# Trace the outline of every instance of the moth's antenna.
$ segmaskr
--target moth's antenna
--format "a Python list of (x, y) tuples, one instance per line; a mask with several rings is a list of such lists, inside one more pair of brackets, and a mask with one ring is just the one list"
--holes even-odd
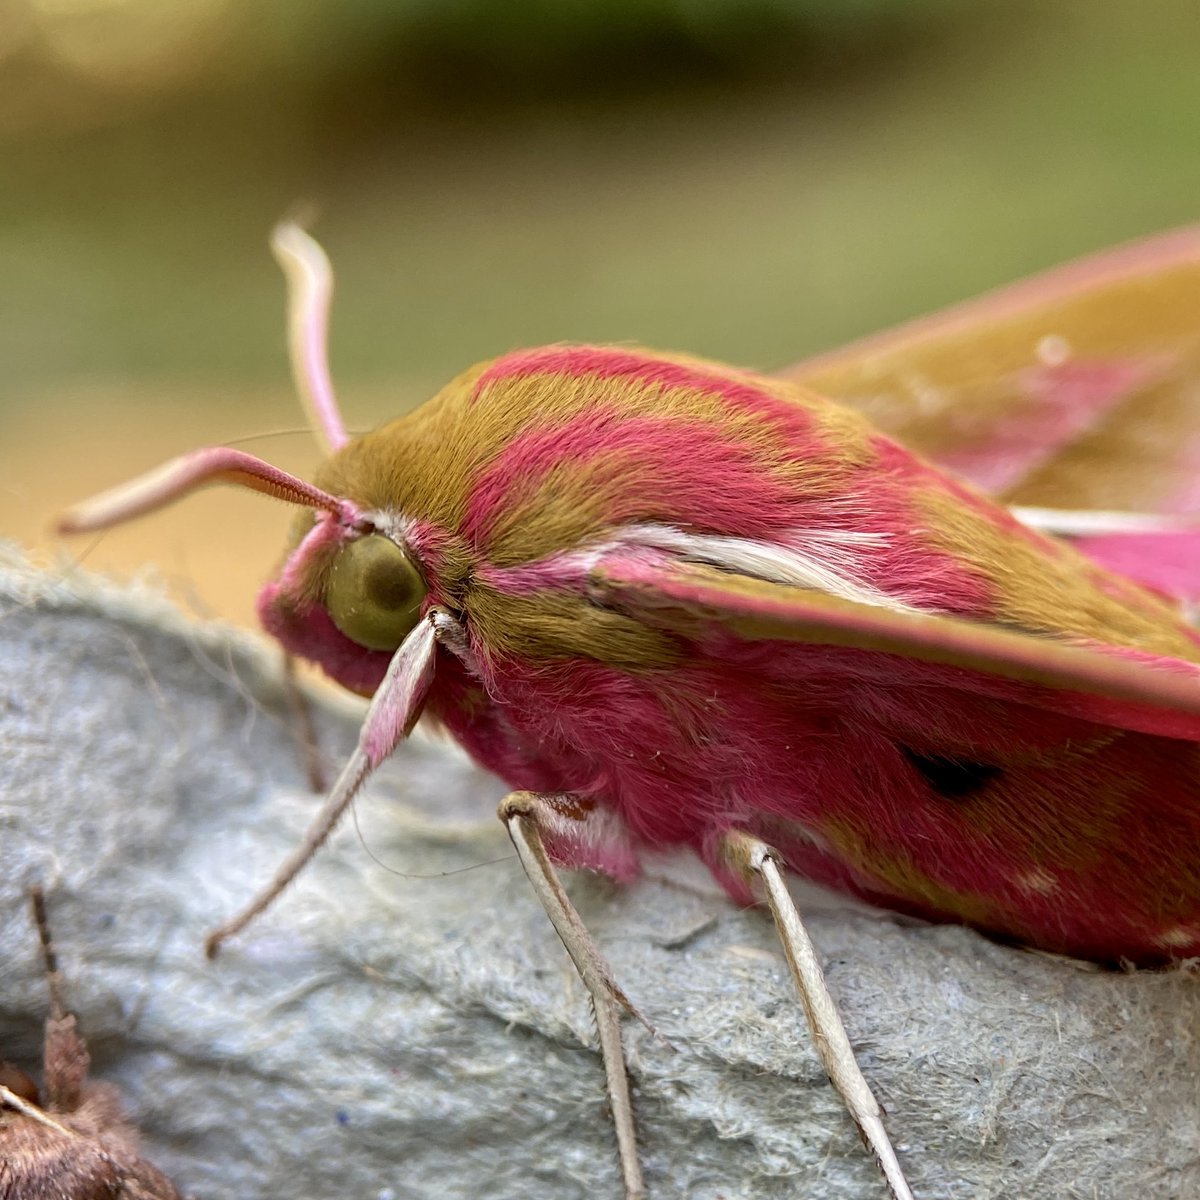
[(55, 1022), (64, 1019), (67, 1014), (63, 993), (63, 979), (59, 970), (50, 932), (43, 889), (35, 884), (29, 891), (35, 925), (39, 936), (45, 966), (50, 1002), (50, 1019)]
[(101, 494), (72, 508), (58, 518), (57, 529), (61, 534), (79, 533), (106, 528), (160, 508), (205, 485), (215, 482), (231, 483), (296, 504), (330, 512), (349, 524), (358, 522), (358, 512), (350, 502), (334, 496), (248, 453), (227, 447), (210, 447), (182, 455), (135, 479)]
[(272, 250), (286, 277), (288, 288), (288, 330), (289, 352), (294, 378), (314, 431), (328, 452), (336, 452), (349, 440), (333, 389), (328, 366), (327, 343), (328, 319), (333, 287), (333, 276), (330, 262), (322, 247), (296, 222), (283, 222), (274, 229), (270, 242)]

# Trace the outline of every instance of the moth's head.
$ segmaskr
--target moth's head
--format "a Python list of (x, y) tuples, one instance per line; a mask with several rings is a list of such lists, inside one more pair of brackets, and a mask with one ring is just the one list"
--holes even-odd
[(393, 652), (416, 625), (430, 596), (418, 551), (410, 544), (404, 524), (379, 513), (365, 512), (352, 501), (331, 494), (249, 454), (226, 447), (212, 447), (181, 456), (148, 474), (79, 505), (59, 517), (58, 532), (68, 534), (102, 530), (159, 508), (209, 483), (224, 482), (258, 491), (304, 507), (308, 511), (298, 520), (296, 537), (276, 575), (261, 591), (257, 608), (266, 629), (278, 638), (289, 652), (317, 661), (337, 680), (357, 691), (372, 691)]
[(256, 606), (263, 626), (293, 655), (315, 662), (340, 684), (363, 695), (374, 693), (392, 657), (438, 598), (430, 584), (434, 577), (421, 553), (420, 538), (412, 538), (409, 524), (385, 514), (355, 510), (353, 522), (342, 521), (334, 514), (320, 513), (310, 525), (307, 519), (277, 574), (261, 589)]

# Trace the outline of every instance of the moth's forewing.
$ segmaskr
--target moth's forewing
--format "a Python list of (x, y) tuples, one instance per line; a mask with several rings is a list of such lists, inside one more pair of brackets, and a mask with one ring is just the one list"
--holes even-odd
[(1185, 513), (1200, 504), (1200, 225), (1107, 251), (788, 368), (782, 375), (866, 412), (874, 423), (906, 444), (1010, 503), (1074, 509), (1093, 508)]
[(619, 555), (606, 558), (591, 574), (593, 597), (655, 626), (700, 639), (715, 628), (747, 641), (782, 642), (884, 653), (948, 671), (929, 681), (950, 689), (977, 690), (984, 688), (1016, 702), (1143, 733), (1200, 741), (1200, 665), (1180, 659), (1138, 654), (1123, 648), (1077, 646), (973, 621), (873, 607), (817, 592), (691, 564), (652, 565), (643, 558), (623, 560)]

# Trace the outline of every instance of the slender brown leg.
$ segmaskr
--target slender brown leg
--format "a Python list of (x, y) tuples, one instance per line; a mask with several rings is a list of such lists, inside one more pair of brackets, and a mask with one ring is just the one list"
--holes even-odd
[(881, 1109), (857, 1063), (848, 1036), (828, 989), (814, 948), (786, 885), (779, 857), (769, 845), (750, 835), (736, 831), (727, 834), (723, 842), (729, 859), (748, 880), (761, 882), (811, 1029), (815, 1049), (829, 1077), (859, 1129), (862, 1138), (880, 1166), (892, 1200), (914, 1200), (883, 1122)]
[(504, 798), (497, 813), (504, 823), (535, 893), (553, 924), (591, 996), (597, 1026), (617, 1141), (626, 1200), (641, 1200), (646, 1194), (637, 1150), (634, 1119), (620, 1029), (618, 1005), (642, 1019), (613, 978), (612, 972), (568, 897), (544, 847), (542, 833), (568, 821), (587, 821), (587, 809), (574, 797), (545, 796), (519, 791)]
[[(42, 949), (50, 1000), (50, 1012), (46, 1024), (44, 1055), (44, 1072), (48, 1103), (63, 1112), (73, 1111), (78, 1105), (89, 1062), (85, 1045), (75, 1029), (75, 1019), (65, 1008), (62, 974), (59, 970), (48, 923), (43, 889), (35, 884), (29, 890), (32, 912)], [(80, 1135), (57, 1121), (37, 1104), (0, 1083), (0, 1107), (8, 1107), (67, 1138), (78, 1140)], [(28, 1077), (8, 1064), (0, 1062), (0, 1075), (14, 1083), (28, 1083), (36, 1098), (36, 1091)]]
[(30, 888), (30, 901), (43, 955), (50, 1002), (50, 1012), (45, 1024), (43, 1080), (47, 1104), (60, 1112), (72, 1112), (78, 1107), (90, 1065), (90, 1057), (83, 1039), (77, 1029), (76, 1017), (67, 1010), (63, 990), (63, 978), (59, 970), (49, 926), (43, 889), (36, 885)]

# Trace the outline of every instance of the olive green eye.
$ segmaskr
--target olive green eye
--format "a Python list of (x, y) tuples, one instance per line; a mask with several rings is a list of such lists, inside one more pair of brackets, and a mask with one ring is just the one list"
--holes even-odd
[(345, 545), (334, 560), (326, 586), (325, 604), (337, 629), (358, 644), (374, 650), (395, 650), (416, 624), (427, 589), (414, 562), (400, 546), (382, 534), (368, 534)]

